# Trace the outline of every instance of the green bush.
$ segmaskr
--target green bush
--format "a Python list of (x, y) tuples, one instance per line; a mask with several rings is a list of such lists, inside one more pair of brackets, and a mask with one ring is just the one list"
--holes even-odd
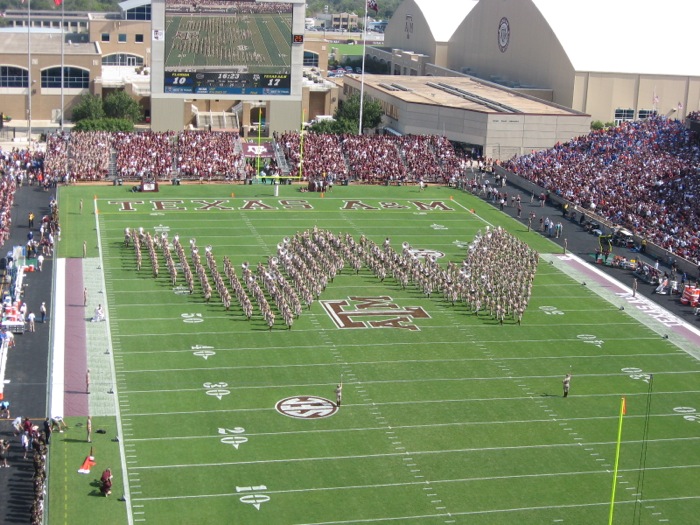
[(87, 119), (79, 121), (73, 128), (74, 131), (82, 132), (89, 131), (129, 132), (134, 131), (134, 125), (132, 121), (126, 119), (106, 118), (102, 118), (100, 119)]

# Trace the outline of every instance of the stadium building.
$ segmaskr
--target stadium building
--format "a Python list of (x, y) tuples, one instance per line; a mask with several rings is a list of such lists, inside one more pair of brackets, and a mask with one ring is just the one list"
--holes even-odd
[[(377, 97), (385, 108), (403, 108), (386, 112), (386, 126), (399, 133), (435, 133), (482, 148), (485, 154), (500, 158), (548, 146), (585, 131), (585, 115), (607, 122), (643, 118), (654, 111), (671, 116), (698, 109), (700, 102), (700, 66), (676, 50), (693, 47), (690, 32), (681, 30), (673, 39), (649, 38), (649, 18), (656, 4), (623, 0), (603, 5), (601, 0), (593, 0), (572, 24), (571, 8), (551, 0), (404, 0), (386, 27), (383, 47), (368, 47), (366, 59), (388, 65), (392, 75), (451, 78), (478, 88), (492, 108), (503, 103), (500, 95), (507, 94), (527, 119), (527, 124), (506, 111), (502, 116), (513, 128), (495, 133), (493, 108), (475, 118), (488, 104), (475, 104), (465, 113), (463, 95), (448, 97), (425, 81), (419, 92), (433, 92), (428, 103), (403, 105), (399, 91), (377, 87), (394, 83), (366, 76), (369, 97)], [(300, 0), (285, 3), (257, 2), (255, 14), (222, 4), (179, 0), (126, 0), (117, 13), (87, 13), (33, 12), (29, 19), (25, 9), (5, 12), (9, 26), (0, 31), (0, 110), (18, 120), (60, 121), (64, 113), (69, 120), (72, 108), (83, 92), (105, 96), (112, 90), (124, 90), (139, 102), (155, 131), (187, 128), (240, 129), (244, 135), (296, 129), (316, 116), (333, 114), (340, 100), (356, 91), (359, 77), (328, 81), (321, 73), (328, 68), (329, 41), (304, 39), (305, 9)], [(624, 30), (606, 33), (597, 20), (602, 12), (611, 21), (624, 20)], [(697, 18), (700, 6), (669, 0), (669, 7)], [(239, 31), (239, 43), (222, 37), (228, 30)], [(534, 98), (550, 105), (529, 113)], [(316, 71), (302, 69), (312, 56)], [(604, 37), (591, 36), (599, 28)], [(61, 90), (61, 64), (65, 69)]]
[[(681, 0), (670, 0), (661, 4), (647, 0), (592, 0), (578, 6), (558, 0), (405, 0), (396, 10), (386, 29), (384, 47), (368, 50), (366, 58), (388, 64), (393, 75), (444, 75), (446, 68), (454, 75), (465, 74), (488, 80), (591, 115), (594, 120), (621, 122), (645, 117), (654, 111), (671, 117), (700, 109), (700, 63), (684, 50), (697, 49), (697, 39), (693, 32), (683, 29), (673, 30), (673, 20), (697, 20), (700, 16), (700, 4)], [(661, 29), (654, 21), (666, 15), (670, 22)]]
[[(240, 33), (240, 37), (266, 43), (260, 48), (269, 51), (271, 41), (277, 50), (266, 57), (242, 41), (237, 46), (230, 46), (231, 39), (215, 44), (196, 38), (211, 28), (213, 33), (234, 25), (236, 16), (250, 20), (254, 15), (213, 7), (206, 13), (205, 2), (168, 1), (172, 13), (166, 14), (166, 0), (128, 0), (119, 4), (119, 11), (114, 13), (88, 13), (16, 9), (3, 13), (7, 25), (0, 32), (0, 111), (18, 121), (61, 122), (63, 114), (70, 121), (72, 109), (84, 93), (107, 96), (111, 90), (124, 90), (141, 104), (146, 118), (157, 131), (188, 128), (239, 129), (245, 134), (257, 132), (259, 126), (266, 133), (300, 128), (302, 120), (333, 113), (338, 103), (338, 87), (314, 75), (303, 76), (304, 5), (299, 2), (258, 2), (259, 9), (269, 11), (259, 14), (249, 33)], [(189, 45), (198, 40), (203, 53), (182, 64), (166, 64), (166, 55), (178, 45)], [(212, 58), (232, 47), (240, 53), (229, 60), (240, 59), (241, 63), (212, 63)], [(195, 26), (168, 34), (165, 26), (177, 17)], [(192, 84), (172, 85), (173, 72), (181, 82), (187, 78)], [(319, 45), (318, 52), (325, 53), (325, 45)], [(210, 80), (221, 75), (219, 83)], [(165, 86), (168, 77), (172, 84)]]
[[(366, 75), (364, 83), (365, 96), (378, 101), (384, 110), (385, 132), (396, 134), (439, 134), (467, 149), (499, 160), (550, 147), (557, 142), (564, 142), (574, 137), (587, 134), (590, 130), (590, 116), (474, 77), (454, 76), (408, 76), (399, 78), (391, 75)], [(344, 96), (350, 96), (361, 91), (361, 76), (347, 75), (342, 79)]]

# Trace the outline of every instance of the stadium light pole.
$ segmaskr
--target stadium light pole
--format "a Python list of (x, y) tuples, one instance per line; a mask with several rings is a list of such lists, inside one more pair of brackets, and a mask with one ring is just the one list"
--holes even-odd
[(64, 94), (65, 72), (65, 52), (64, 48), (66, 35), (65, 34), (65, 1), (61, 0), (61, 97), (60, 101), (61, 105), (60, 112), (60, 128), (62, 132), (64, 129), (64, 115), (65, 101)]
[(359, 112), (359, 124), (358, 135), (362, 135), (363, 127), (363, 112), (364, 90), (365, 63), (366, 53), (367, 30), (368, 12), (368, 0), (365, 0), (364, 4), (365, 4), (363, 32), (362, 34), (363, 38), (362, 70), (361, 75), (360, 103)]
[(29, 148), (31, 149), (32, 121), (32, 93), (33, 89), (32, 68), (31, 39), (31, 0), (28, 0), (28, 17), (27, 32), (28, 54), (28, 89), (27, 112), (28, 132), (28, 136), (27, 136)]

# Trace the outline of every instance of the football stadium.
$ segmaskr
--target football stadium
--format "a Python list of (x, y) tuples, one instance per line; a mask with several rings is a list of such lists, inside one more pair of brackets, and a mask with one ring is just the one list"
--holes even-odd
[[(596, 263), (599, 238), (551, 197), (524, 191), (513, 171), (504, 180), (489, 166), (467, 162), (461, 175), (424, 180), (411, 172), (419, 160), (409, 155), (402, 178), (327, 177), (319, 184), (304, 170), (304, 183), (276, 184), (263, 178), (219, 180), (193, 175), (182, 181), (137, 174), (80, 184), (54, 184), (30, 175), (15, 188), (17, 206), (42, 210), (33, 228), (18, 214), (11, 232), (25, 239), (29, 230), (52, 241), (15, 253), (24, 275), (24, 299), (35, 310), (40, 279), (52, 289), (47, 323), (28, 324), (9, 351), (5, 396), (13, 413), (2, 428), (10, 464), (0, 475), (23, 472), (35, 487), (15, 503), (18, 515), (55, 523), (249, 523), (254, 524), (401, 523), (691, 523), (699, 509), (696, 455), (699, 415), (697, 318), (674, 291), (654, 297), (655, 284), (633, 281), (631, 267)], [(43, 340), (51, 349), (47, 372), (49, 444), (45, 444), (44, 412), (28, 413), (14, 363), (34, 358), (25, 353)], [(10, 423), (27, 418), (34, 441), (26, 460)], [(509, 168), (517, 172), (563, 150), (555, 149), (515, 161)], [(324, 137), (306, 142), (310, 169), (328, 143)], [(646, 259), (635, 247), (614, 247), (615, 257)], [(660, 120), (641, 125), (656, 126), (656, 140), (679, 124)], [(46, 174), (62, 149), (52, 140), (44, 162)], [(603, 141), (626, 131), (624, 127), (590, 136)], [(661, 261), (660, 271), (679, 272), (675, 262)], [(364, 146), (352, 143), (358, 170)], [(138, 140), (128, 136), (130, 154), (140, 151)], [(697, 275), (688, 272), (682, 283), (691, 288)], [(389, 144), (378, 136), (371, 149), (380, 150)], [(6, 313), (16, 305), (10, 292)]]

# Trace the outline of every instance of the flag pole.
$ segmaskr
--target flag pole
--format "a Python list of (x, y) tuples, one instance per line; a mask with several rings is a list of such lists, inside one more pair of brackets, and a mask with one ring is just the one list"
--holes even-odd
[(363, 29), (363, 47), (362, 62), (361, 83), (360, 96), (359, 119), (359, 124), (358, 135), (362, 135), (363, 127), (363, 111), (364, 89), (365, 67), (367, 33), (368, 11), (368, 0), (365, 0), (364, 24)]
[(303, 175), (303, 148), (305, 131), (304, 128), (305, 112), (306, 111), (302, 110), (302, 119), (300, 137), (300, 150), (299, 173), (299, 179), (301, 182)]
[(61, 100), (60, 123), (60, 128), (62, 132), (64, 128), (64, 110), (65, 106), (64, 93), (64, 86), (65, 64), (64, 48), (65, 42), (65, 17), (64, 8), (65, 2), (62, 0), (61, 3)]
[(608, 525), (613, 525), (614, 508), (616, 491), (619, 462), (621, 444), (623, 417), (626, 413), (626, 400), (624, 396), (621, 401), (618, 430), (615, 459), (612, 487), (612, 491)]
[(28, 132), (28, 145), (31, 150), (31, 144), (32, 126), (31, 122), (32, 110), (32, 66), (31, 43), (31, 0), (28, 0), (28, 24), (27, 28), (28, 56), (28, 93), (27, 110)]

